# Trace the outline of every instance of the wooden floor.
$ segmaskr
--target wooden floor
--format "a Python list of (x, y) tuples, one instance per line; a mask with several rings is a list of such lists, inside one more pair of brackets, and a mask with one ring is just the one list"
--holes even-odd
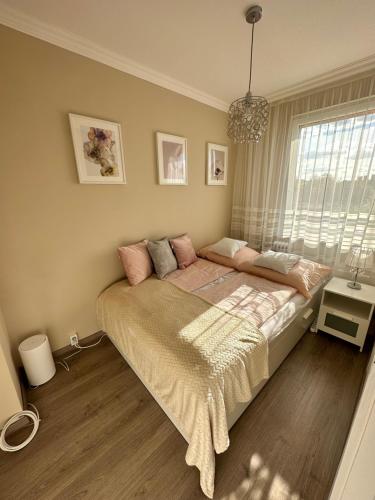
[[(29, 401), (34, 402), (40, 410), (42, 420), (39, 432), (33, 442), (19, 453), (0, 453), (0, 499), (134, 499), (177, 499), (188, 500), (205, 498), (200, 490), (198, 470), (185, 464), (186, 443), (141, 383), (109, 341), (105, 339), (97, 348), (82, 353), (72, 360), (70, 373), (59, 367), (56, 376), (49, 383), (28, 393)], [(367, 354), (358, 352), (357, 348), (327, 335), (307, 333), (231, 431), (229, 451), (217, 457), (215, 499), (228, 500), (322, 500), (327, 499), (349, 428), (367, 360)]]

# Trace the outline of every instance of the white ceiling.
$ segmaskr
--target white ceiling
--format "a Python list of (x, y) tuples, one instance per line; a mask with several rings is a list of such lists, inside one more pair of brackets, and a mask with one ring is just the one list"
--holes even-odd
[[(48, 25), (49, 29), (58, 28), (74, 34), (107, 50), (120, 59), (124, 58), (215, 98), (220, 102), (228, 103), (246, 93), (248, 82), (250, 39), (251, 27), (245, 22), (243, 13), (255, 2), (247, 0), (22, 0), (1, 0), (0, 4)], [(253, 80), (253, 93), (269, 96), (281, 90), (335, 69), (366, 58), (375, 63), (375, 0), (262, 0), (258, 0), (263, 9), (263, 18), (255, 29)], [(6, 23), (0, 15), (0, 22)]]

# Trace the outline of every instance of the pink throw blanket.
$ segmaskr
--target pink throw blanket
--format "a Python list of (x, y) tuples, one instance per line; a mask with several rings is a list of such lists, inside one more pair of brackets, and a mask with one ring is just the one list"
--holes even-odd
[(266, 279), (244, 273), (232, 273), (233, 269), (200, 259), (183, 271), (176, 271), (167, 276), (166, 279), (184, 290), (192, 292), (225, 311), (247, 320), (259, 328), (268, 319), (289, 301), (297, 292), (295, 288), (270, 281)]
[(191, 292), (198, 289), (207, 284), (212, 282), (230, 272), (234, 271), (234, 269), (214, 263), (204, 259), (197, 259), (199, 260), (183, 270), (177, 270), (167, 275), (164, 279), (174, 284), (183, 290)]

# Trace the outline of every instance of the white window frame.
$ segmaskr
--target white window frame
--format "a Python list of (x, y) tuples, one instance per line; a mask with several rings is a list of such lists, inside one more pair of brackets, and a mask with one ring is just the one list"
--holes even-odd
[(338, 120), (358, 114), (364, 114), (375, 109), (375, 97), (365, 98), (343, 104), (340, 104), (317, 110), (297, 115), (293, 117), (290, 127), (290, 154), (288, 168), (288, 184), (286, 200), (286, 210), (292, 210), (292, 204), (296, 177), (300, 132), (301, 128), (334, 120)]

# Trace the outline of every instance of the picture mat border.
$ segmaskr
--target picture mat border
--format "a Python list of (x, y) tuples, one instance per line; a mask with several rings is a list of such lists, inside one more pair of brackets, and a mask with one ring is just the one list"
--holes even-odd
[[(228, 170), (228, 150), (229, 150), (228, 146), (212, 143), (207, 143), (207, 153), (206, 176), (206, 184), (212, 186), (227, 186)], [(224, 173), (224, 178), (222, 181), (218, 181), (210, 180), (210, 160), (211, 154), (210, 154), (213, 149), (219, 150), (224, 152), (225, 156)]]
[[(182, 186), (188, 186), (188, 160), (187, 141), (186, 137), (174, 135), (162, 132), (156, 132), (157, 150), (158, 179), (159, 185)], [(162, 145), (164, 141), (171, 142), (175, 142), (184, 146), (185, 152), (185, 180), (182, 182), (168, 181), (164, 176), (163, 151)]]
[[(101, 119), (73, 113), (68, 113), (74, 149), (77, 170), (80, 184), (115, 184), (126, 185), (126, 180), (125, 167), (124, 154), (122, 140), (122, 131), (121, 124), (119, 123)], [(102, 124), (101, 128), (106, 129), (116, 127), (118, 130), (119, 142), (118, 146), (121, 163), (119, 166), (119, 172), (121, 173), (119, 180), (104, 176), (97, 176), (89, 180), (88, 177), (83, 170), (82, 159), (78, 153), (82, 146), (79, 127), (82, 125), (87, 126), (85, 122), (90, 120)]]

